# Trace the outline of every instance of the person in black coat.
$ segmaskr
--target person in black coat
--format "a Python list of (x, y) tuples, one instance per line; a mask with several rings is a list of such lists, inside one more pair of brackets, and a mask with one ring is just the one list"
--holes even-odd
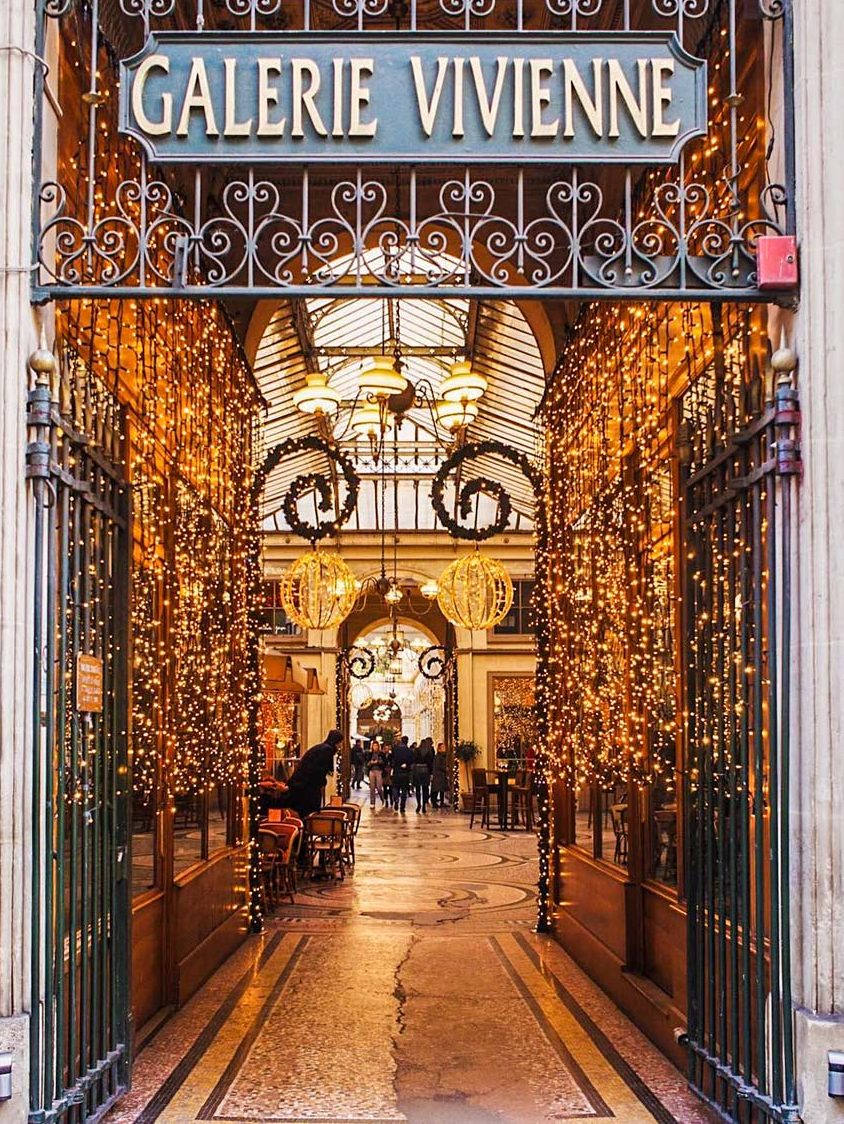
[(397, 802), (399, 812), (405, 814), (407, 796), (409, 792), (413, 762), (413, 754), (408, 744), (408, 739), (405, 735), (392, 750), (392, 762), (393, 768), (392, 781), (394, 793), (394, 810)]
[(418, 813), (427, 813), (430, 791), (430, 782), (433, 770), (435, 755), (431, 738), (426, 738), (413, 750), (413, 777), (416, 799), (416, 809)]
[(329, 732), (324, 741), (313, 746), (302, 756), (288, 782), (288, 790), (284, 797), (283, 805), (294, 810), (303, 819), (311, 813), (319, 810), (322, 805), (322, 796), (328, 776), (334, 772), (336, 752), (343, 739), (342, 731), (335, 729)]

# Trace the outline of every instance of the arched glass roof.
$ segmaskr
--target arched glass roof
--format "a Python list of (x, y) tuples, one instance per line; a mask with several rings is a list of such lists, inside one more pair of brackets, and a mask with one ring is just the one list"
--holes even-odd
[[(435, 398), (452, 362), (465, 357), (489, 380), (478, 416), (468, 429), (468, 441), (497, 440), (533, 458), (538, 452), (538, 434), (534, 415), (545, 389), (544, 371), (535, 337), (517, 305), (507, 301), (477, 302), (461, 298), (344, 298), (339, 296), (282, 303), (271, 319), (257, 351), (255, 369), (259, 385), (268, 404), (264, 429), (265, 450), (295, 436), (319, 432), (318, 420), (296, 411), (292, 394), (304, 384), (307, 371), (321, 370), (349, 407), (356, 396), (358, 375), (374, 354), (400, 349), (403, 373), (417, 386), (428, 385)], [(436, 440), (429, 408), (413, 406), (385, 446), (385, 466), (373, 464), (368, 443), (344, 436), (340, 445), (354, 457), (362, 483), (357, 511), (348, 525), (349, 530), (378, 530), (381, 526), (425, 530), (437, 529), (430, 503), (430, 480), (447, 453)], [(325, 472), (329, 463), (320, 451), (291, 457), (270, 475), (264, 494), (264, 529), (287, 530), (281, 504), (292, 479), (304, 473)], [(497, 458), (488, 465), (479, 464), (478, 471), (505, 484), (513, 501), (512, 529), (531, 528), (532, 496), (519, 471)], [(484, 520), (493, 514), (493, 502), (481, 494), (476, 518)], [(347, 409), (334, 424), (335, 436), (346, 428)], [(303, 511), (307, 519), (314, 510), (305, 499)]]

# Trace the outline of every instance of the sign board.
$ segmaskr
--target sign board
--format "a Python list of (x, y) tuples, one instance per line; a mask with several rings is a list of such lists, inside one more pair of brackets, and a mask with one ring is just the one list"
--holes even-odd
[(121, 62), (120, 129), (139, 140), (155, 162), (226, 163), (343, 162), (368, 163), (674, 163), (688, 140), (707, 132), (707, 63), (688, 54), (673, 33), (664, 32), (416, 33), (155, 32), (139, 54)]
[(82, 712), (95, 713), (102, 713), (103, 707), (103, 662), (100, 658), (86, 654), (78, 654), (76, 662), (76, 709)]

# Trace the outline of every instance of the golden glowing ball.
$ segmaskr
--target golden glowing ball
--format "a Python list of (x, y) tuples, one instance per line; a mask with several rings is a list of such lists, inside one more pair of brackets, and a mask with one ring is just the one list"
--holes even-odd
[(481, 555), (477, 550), (457, 559), (448, 566), (439, 579), (438, 603), (444, 615), (451, 623), (467, 629), (484, 630), (492, 628), (506, 617), (512, 604), (513, 594), (512, 582), (504, 566), (497, 560)]
[(317, 549), (308, 552), (294, 562), (280, 579), (280, 596), (282, 607), (292, 621), (304, 629), (325, 629), (337, 626), (349, 615), (357, 597), (357, 589), (354, 575), (340, 556)]

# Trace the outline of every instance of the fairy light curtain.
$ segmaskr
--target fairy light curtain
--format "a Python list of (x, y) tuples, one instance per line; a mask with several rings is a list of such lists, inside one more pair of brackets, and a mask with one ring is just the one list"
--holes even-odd
[(248, 652), (249, 520), (254, 430), (259, 399), (249, 369), (238, 353), (228, 324), (215, 306), (169, 301), (132, 304), (82, 301), (58, 308), (59, 333), (73, 342), (106, 385), (113, 387), (124, 406), (133, 500), (132, 651), (132, 720), (133, 784), (136, 806), (162, 807), (182, 795), (199, 796), (217, 784), (241, 784), (247, 776), (249, 745), (246, 702), (249, 688)]
[(733, 308), (723, 313), (703, 306), (592, 306), (582, 315), (555, 373), (545, 407), (548, 485), (545, 504), (548, 532), (545, 587), (550, 621), (547, 658), (548, 747), (551, 776), (577, 789), (594, 784), (606, 789), (631, 782), (660, 785), (663, 800), (673, 794), (678, 730), (677, 523), (675, 472), (679, 445), (688, 440), (688, 426), (675, 405), (685, 389), (688, 402), (712, 395), (715, 370), (725, 405), (718, 420), (696, 426), (695, 440), (709, 449), (722, 445), (744, 411), (740, 404), (751, 393), (745, 385), (750, 353), (763, 349), (762, 328), (749, 309)]

